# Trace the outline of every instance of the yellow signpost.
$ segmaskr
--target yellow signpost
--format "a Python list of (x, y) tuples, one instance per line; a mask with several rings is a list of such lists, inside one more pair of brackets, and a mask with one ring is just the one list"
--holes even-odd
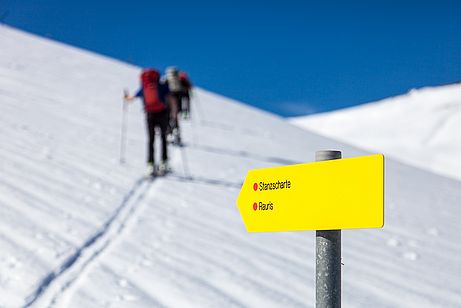
[(294, 231), (301, 230), (326, 230), (360, 228), (382, 228), (384, 223), (384, 155), (379, 154), (367, 156), (302, 164), (252, 170), (248, 172), (237, 200), (237, 204), (248, 232)]

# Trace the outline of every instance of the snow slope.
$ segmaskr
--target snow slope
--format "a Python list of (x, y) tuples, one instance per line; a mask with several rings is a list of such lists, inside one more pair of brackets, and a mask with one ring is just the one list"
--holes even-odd
[(337, 111), (304, 117), (293, 118), (292, 122), (297, 125), (330, 137), (373, 151), (381, 151), (407, 163), (461, 180), (461, 162), (459, 158), (461, 154), (461, 84), (453, 84), (445, 86), (413, 90), (407, 94), (364, 105)]
[[(170, 149), (174, 174), (151, 182), (143, 178), (145, 133), (140, 103), (130, 106), (128, 120), (128, 157), (126, 165), (119, 165), (121, 113), (121, 91), (126, 85), (133, 91), (137, 85), (138, 68), (4, 27), (0, 27), (0, 307), (313, 307), (315, 298), (315, 232), (296, 232), (247, 234), (235, 204), (236, 197), (248, 169), (308, 161), (312, 161), (316, 150), (328, 148), (342, 149), (345, 157), (364, 155), (364, 151), (289, 125), (282, 119), (198, 88), (193, 99), (192, 121), (182, 123), (186, 147)], [(343, 306), (348, 307), (461, 307), (460, 224), (461, 183), (388, 159), (386, 163), (386, 221), (383, 230), (343, 230)]]

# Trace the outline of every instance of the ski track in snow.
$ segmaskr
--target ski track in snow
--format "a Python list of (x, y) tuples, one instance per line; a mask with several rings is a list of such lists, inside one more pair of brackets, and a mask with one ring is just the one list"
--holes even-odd
[(65, 292), (81, 277), (85, 270), (91, 263), (96, 261), (97, 257), (109, 247), (123, 231), (132, 217), (136, 214), (138, 206), (155, 180), (144, 177), (137, 180), (137, 181), (129, 192), (125, 196), (119, 206), (108, 220), (98, 231), (89, 238), (70, 256), (55, 270), (49, 273), (39, 284), (36, 290), (27, 298), (27, 302), (24, 307), (31, 307), (35, 306), (42, 307), (47, 307), (54, 306), (61, 297), (65, 296)]

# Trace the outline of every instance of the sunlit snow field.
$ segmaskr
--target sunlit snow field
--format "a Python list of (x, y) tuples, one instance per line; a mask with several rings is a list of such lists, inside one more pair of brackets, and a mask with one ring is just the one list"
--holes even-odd
[[(315, 231), (247, 234), (235, 203), (241, 184), (248, 169), (313, 161), (316, 149), (341, 149), (345, 158), (369, 153), (293, 126), (283, 119), (198, 88), (193, 96), (191, 120), (182, 123), (185, 147), (170, 149), (173, 174), (151, 182), (145, 179), (145, 135), (144, 118), (140, 101), (128, 107), (127, 163), (120, 165), (119, 158), (123, 88), (135, 90), (138, 85), (139, 68), (4, 27), (0, 29), (0, 307), (313, 307), (315, 303)], [(343, 230), (343, 307), (461, 307), (460, 218), (461, 184), (457, 181), (400, 163), (388, 158), (386, 162), (386, 194), (385, 225), (383, 229)]]
[(403, 95), (354, 107), (331, 112), (302, 117), (293, 118), (292, 122), (299, 126), (371, 151), (380, 151), (409, 164), (444, 175), (461, 180), (461, 162), (459, 158), (461, 154), (461, 83), (443, 86), (414, 89)]

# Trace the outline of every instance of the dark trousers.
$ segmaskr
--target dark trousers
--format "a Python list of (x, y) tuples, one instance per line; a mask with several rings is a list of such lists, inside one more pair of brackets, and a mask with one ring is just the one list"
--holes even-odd
[(178, 114), (180, 112), (181, 102), (181, 93), (179, 92), (172, 92), (171, 94), (170, 107), (170, 123), (171, 129), (177, 128), (179, 131), (179, 127)]
[(147, 112), (146, 114), (148, 134), (149, 135), (148, 146), (148, 163), (154, 163), (154, 157), (155, 135), (155, 128), (160, 127), (162, 152), (161, 153), (162, 160), (165, 161), (168, 159), (167, 148), (167, 142), (166, 138), (169, 119), (169, 110), (165, 110), (157, 113)]
[(183, 111), (189, 113), (190, 113), (190, 96), (187, 94), (186, 94), (182, 96), (181, 103), (182, 103), (181, 106), (182, 106), (181, 111)]

